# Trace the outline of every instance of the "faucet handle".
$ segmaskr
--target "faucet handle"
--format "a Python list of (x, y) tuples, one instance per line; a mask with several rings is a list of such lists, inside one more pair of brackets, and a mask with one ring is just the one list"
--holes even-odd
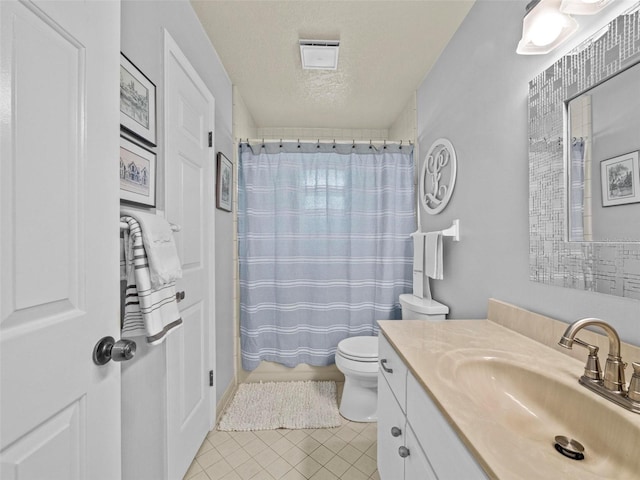
[(584, 341), (579, 338), (574, 338), (574, 342), (588, 349), (589, 351), (589, 355), (597, 355), (599, 350), (599, 347), (590, 344)]
[(632, 366), (634, 371), (632, 376), (630, 382), (627, 395), (629, 399), (636, 402), (640, 402), (640, 363), (636, 362), (632, 362)]
[(574, 342), (588, 349), (589, 353), (586, 364), (584, 370), (584, 377), (592, 381), (598, 382), (602, 380), (602, 371), (599, 360), (598, 355), (599, 347), (590, 344), (578, 338), (574, 338)]

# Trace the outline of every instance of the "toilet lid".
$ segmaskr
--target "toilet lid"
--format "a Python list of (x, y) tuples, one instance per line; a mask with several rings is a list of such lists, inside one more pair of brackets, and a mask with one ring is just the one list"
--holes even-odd
[(364, 362), (377, 362), (378, 356), (378, 338), (374, 336), (359, 336), (355, 337), (350, 337), (339, 342), (338, 347), (339, 353), (344, 357), (353, 360)]

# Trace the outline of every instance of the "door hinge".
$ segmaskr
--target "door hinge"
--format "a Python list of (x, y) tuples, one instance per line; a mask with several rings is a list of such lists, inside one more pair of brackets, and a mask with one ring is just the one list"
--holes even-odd
[(208, 145), (209, 147), (213, 147), (213, 133), (211, 130), (208, 134)]
[(213, 370), (210, 370), (209, 373), (209, 386), (212, 387), (214, 386), (214, 374)]

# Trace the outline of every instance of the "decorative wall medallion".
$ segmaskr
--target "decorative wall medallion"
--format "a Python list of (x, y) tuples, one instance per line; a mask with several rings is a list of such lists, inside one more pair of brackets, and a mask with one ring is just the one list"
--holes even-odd
[(438, 138), (431, 146), (426, 156), (419, 180), (420, 195), (421, 203), (427, 213), (435, 215), (442, 211), (447, 205), (452, 195), (455, 184), (457, 168), (457, 163), (455, 151), (450, 141), (443, 138)]

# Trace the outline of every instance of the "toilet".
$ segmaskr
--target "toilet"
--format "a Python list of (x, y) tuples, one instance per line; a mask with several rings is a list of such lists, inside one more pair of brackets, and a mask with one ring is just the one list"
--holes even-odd
[(448, 307), (432, 299), (420, 298), (411, 294), (401, 294), (399, 299), (402, 309), (402, 320), (428, 320), (432, 321), (445, 320), (449, 311)]
[(346, 376), (339, 409), (341, 415), (349, 420), (357, 422), (377, 422), (377, 384), (378, 362), (378, 338), (374, 336), (357, 336), (344, 339), (338, 343), (335, 359), (336, 367)]
[[(377, 422), (377, 416), (378, 347), (378, 338), (373, 336), (357, 336), (344, 339), (338, 343), (335, 359), (336, 366), (345, 375), (345, 381), (339, 409), (341, 415), (346, 419), (357, 422)], [(433, 300), (422, 299), (410, 294), (404, 294), (399, 296), (402, 309), (402, 320), (426, 320), (435, 321), (444, 320), (449, 310), (447, 306)]]

